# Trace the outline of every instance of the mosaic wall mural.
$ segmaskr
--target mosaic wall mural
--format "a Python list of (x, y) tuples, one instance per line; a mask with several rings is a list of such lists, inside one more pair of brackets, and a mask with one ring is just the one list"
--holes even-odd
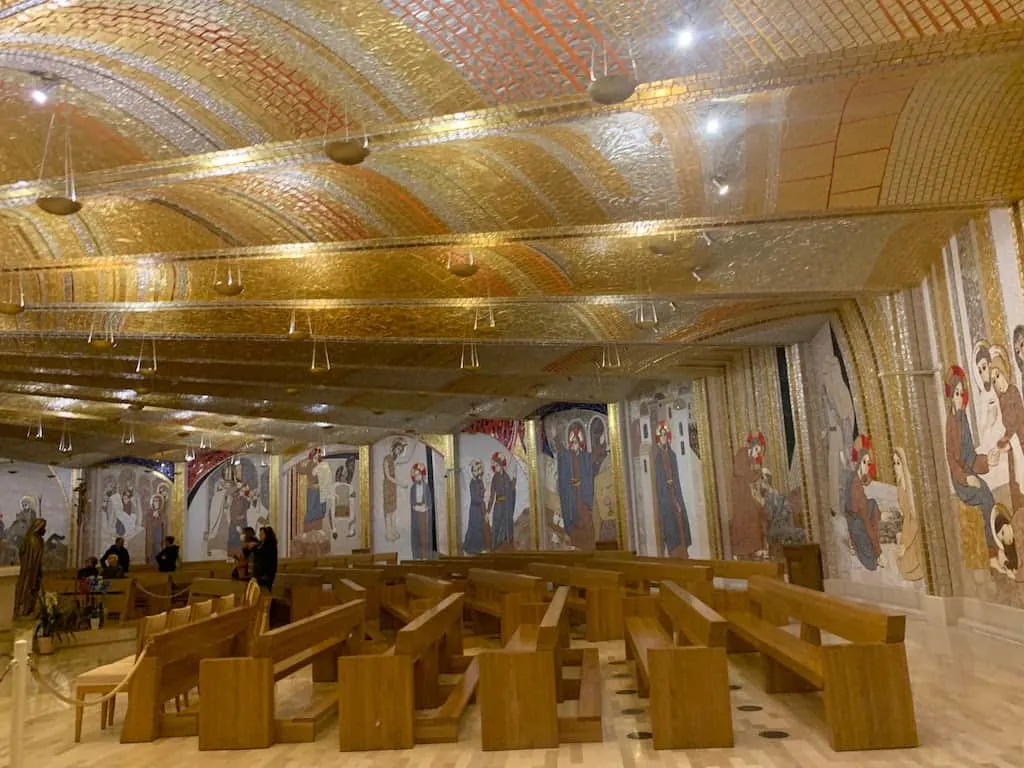
[(541, 462), (543, 510), (540, 535), (542, 548), (593, 550), (597, 541), (608, 542), (616, 541), (618, 536), (617, 505), (610, 450), (607, 408), (598, 406), (555, 405), (536, 415), (542, 421), (541, 440)]
[(661, 388), (626, 404), (628, 461), (633, 499), (632, 508), (635, 518), (632, 526), (636, 550), (643, 555), (706, 558), (711, 556), (703, 489), (703, 468), (693, 394), (689, 382)]
[(287, 542), (286, 551), (291, 557), (312, 557), (347, 554), (363, 546), (359, 491), (360, 473), (358, 449), (350, 446), (327, 445), (287, 458), (281, 466), (280, 504), (283, 538)]
[(26, 533), (37, 518), (44, 518), (47, 524), (44, 542), (43, 568), (49, 570), (65, 567), (69, 555), (71, 510), (72, 474), (69, 469), (22, 462), (10, 462), (0, 466), (0, 565), (17, 564), (19, 550)]
[[(379, 552), (398, 552), (400, 560), (433, 558), (439, 552), (447, 552), (447, 507), (446, 470), (444, 456), (425, 442), (409, 435), (396, 435), (377, 442), (371, 449), (371, 469), (373, 550)], [(439, 536), (439, 527), (445, 530)]]
[(497, 552), (531, 548), (531, 495), (525, 422), (509, 420), (488, 420), (477, 422), (457, 437), (458, 467), (459, 529), (462, 553), (469, 554), (491, 551)]
[(87, 502), (79, 520), (79, 559), (90, 556), (101, 556), (117, 537), (123, 538), (132, 563), (150, 563), (162, 547), (163, 538), (171, 533), (171, 503), (174, 478), (174, 464), (131, 458), (124, 458), (85, 470)]
[(243, 528), (270, 525), (270, 487), (269, 458), (264, 455), (235, 455), (219, 452), (202, 453), (188, 465), (187, 492), (187, 508), (185, 518), (184, 556), (186, 560), (229, 560), (240, 554)]

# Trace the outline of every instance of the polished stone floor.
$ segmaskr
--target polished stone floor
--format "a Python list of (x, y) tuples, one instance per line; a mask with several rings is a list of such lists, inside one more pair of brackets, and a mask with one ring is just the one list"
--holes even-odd
[[(566, 745), (558, 749), (484, 754), (479, 747), (480, 718), (475, 706), (468, 710), (459, 744), (426, 745), (404, 752), (339, 754), (333, 729), (313, 744), (280, 746), (247, 753), (199, 753), (195, 739), (169, 739), (146, 745), (119, 745), (117, 738), (126, 703), (119, 703), (114, 731), (100, 731), (96, 710), (87, 712), (82, 744), (73, 744), (73, 711), (30, 682), (29, 717), (26, 728), (28, 766), (52, 768), (96, 768), (113, 765), (187, 765), (194, 768), (244, 765), (248, 768), (297, 768), (311, 765), (342, 764), (356, 768), (488, 768), (555, 768), (559, 766), (659, 766), (663, 768), (823, 768), (830, 765), (863, 766), (1018, 768), (1024, 764), (1024, 647), (961, 629), (941, 630), (911, 619), (908, 630), (909, 658), (922, 747), (915, 750), (834, 754), (827, 745), (819, 695), (768, 696), (762, 692), (756, 657), (734, 658), (731, 672), (738, 689), (733, 692), (736, 745), (734, 749), (675, 752), (654, 751), (649, 740), (630, 738), (649, 728), (645, 701), (628, 692), (634, 687), (631, 666), (613, 662), (623, 658), (622, 643), (600, 643), (605, 681), (605, 740), (603, 744)], [(88, 648), (64, 650), (39, 665), (51, 681), (66, 689), (77, 672), (130, 653), (130, 642)], [(8, 761), (11, 677), (0, 684), (0, 765)], [(279, 684), (279, 698), (308, 696), (308, 682), (298, 677)], [(770, 739), (759, 735), (765, 731), (785, 731), (786, 738)]]

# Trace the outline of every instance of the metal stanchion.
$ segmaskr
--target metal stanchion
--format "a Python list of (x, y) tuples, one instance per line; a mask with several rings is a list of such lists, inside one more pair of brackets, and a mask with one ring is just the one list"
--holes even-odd
[(14, 643), (13, 668), (12, 714), (10, 728), (10, 768), (24, 768), (24, 726), (26, 714), (27, 694), (27, 685), (29, 672), (28, 661), (29, 642), (21, 638)]

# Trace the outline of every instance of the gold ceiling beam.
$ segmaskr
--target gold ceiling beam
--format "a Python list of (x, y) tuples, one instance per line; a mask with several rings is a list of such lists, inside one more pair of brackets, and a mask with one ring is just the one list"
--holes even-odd
[(535, 242), (553, 242), (585, 239), (632, 240), (664, 235), (709, 232), (767, 224), (777, 225), (826, 222), (848, 219), (947, 214), (958, 217), (985, 215), (992, 207), (1013, 202), (993, 200), (969, 204), (960, 203), (907, 205), (894, 205), (878, 208), (854, 208), (765, 215), (756, 217), (695, 217), (498, 231), (422, 235), (323, 242), (308, 242), (254, 246), (244, 246), (196, 251), (166, 251), (70, 258), (2, 270), (2, 273), (28, 273), (75, 270), (98, 270), (121, 266), (145, 267), (163, 263), (182, 263), (224, 260), (231, 263), (248, 260), (269, 261), (341, 256), (345, 254), (428, 248), (448, 248), (455, 249), (488, 248)]
[[(717, 72), (642, 84), (634, 96), (622, 104), (599, 108), (583, 93), (542, 102), (511, 105), (465, 112), (378, 128), (369, 132), (371, 147), (376, 151), (510, 133), (536, 126), (573, 121), (599, 114), (650, 110), (789, 87), (832, 78), (858, 77), (875, 72), (938, 64), (973, 56), (1017, 50), (1024, 41), (1024, 22), (1010, 20), (999, 25), (939, 34), (920, 40), (902, 40), (774, 63), (757, 69)], [(81, 174), (76, 178), (79, 196), (131, 192), (160, 185), (270, 169), (325, 158), (321, 138), (265, 144)], [(21, 182), (0, 187), (0, 207), (30, 204), (53, 183)]]

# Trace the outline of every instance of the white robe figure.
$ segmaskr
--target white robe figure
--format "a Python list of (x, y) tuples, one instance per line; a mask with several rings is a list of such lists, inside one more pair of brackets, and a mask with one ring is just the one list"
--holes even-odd
[(208, 549), (208, 554), (213, 554), (215, 550), (223, 550), (226, 557), (227, 543), (227, 528), (229, 517), (230, 496), (228, 492), (228, 481), (222, 478), (217, 480), (208, 510), (208, 522), (206, 534)]
[(117, 522), (123, 519), (125, 515), (122, 498), (120, 494), (116, 491), (107, 498), (104, 507), (104, 512), (101, 529), (101, 539), (100, 546), (104, 549), (113, 544), (114, 540), (118, 535), (117, 530)]

